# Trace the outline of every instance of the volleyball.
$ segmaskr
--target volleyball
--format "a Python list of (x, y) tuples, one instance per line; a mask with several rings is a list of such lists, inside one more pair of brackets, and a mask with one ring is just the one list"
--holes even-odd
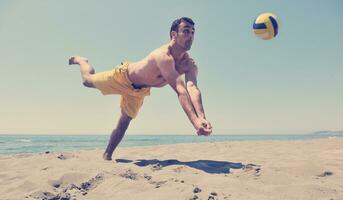
[(276, 15), (275, 15), (272, 13), (262, 13), (264, 14), (260, 14), (255, 20), (253, 24), (253, 28), (255, 35), (262, 39), (267, 40), (269, 40), (275, 37), (278, 33), (278, 24)]

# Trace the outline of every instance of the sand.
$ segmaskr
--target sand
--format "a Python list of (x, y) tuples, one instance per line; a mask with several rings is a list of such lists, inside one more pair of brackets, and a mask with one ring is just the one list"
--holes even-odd
[(118, 148), (115, 152), (112, 161), (102, 161), (102, 150), (70, 152), (49, 152), (37, 154), (26, 154), (6, 156), (0, 156), (0, 199), (55, 199), (92, 199), (96, 200), (107, 199), (141, 200), (146, 199), (153, 200), (174, 199), (178, 200), (199, 199), (236, 199), (267, 200), (288, 199), (311, 200), (315, 199), (336, 200), (343, 199), (343, 138), (332, 138), (300, 141), (243, 141), (163, 145), (147, 147)]

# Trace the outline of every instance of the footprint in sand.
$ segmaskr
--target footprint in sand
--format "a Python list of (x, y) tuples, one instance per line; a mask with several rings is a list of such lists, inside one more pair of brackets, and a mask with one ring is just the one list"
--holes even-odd
[(159, 188), (160, 187), (169, 181), (150, 181), (149, 183), (156, 186), (155, 187), (155, 188)]
[(58, 159), (63, 160), (69, 159), (74, 157), (76, 156), (72, 153), (60, 153), (57, 157)]
[(208, 198), (208, 200), (218, 200), (218, 196), (216, 195), (219, 195), (215, 192), (211, 192)]
[(36, 191), (26, 197), (28, 198), (30, 197), (34, 199), (45, 199), (68, 200), (72, 197), (71, 196), (69, 193), (61, 193), (55, 194), (50, 192), (44, 191)]
[(246, 164), (248, 165), (243, 165), (242, 170), (245, 170), (243, 171), (248, 172), (253, 171), (255, 176), (260, 176), (261, 169), (260, 167), (262, 166), (258, 165), (252, 164)]
[(208, 200), (217, 200), (219, 199), (215, 196), (211, 196), (211, 194), (208, 198)]
[(152, 178), (153, 177), (145, 174), (144, 173), (144, 178), (147, 180), (151, 180)]
[(333, 172), (327, 171), (326, 171), (321, 174), (316, 176), (321, 177), (332, 176), (333, 174)]
[(99, 185), (102, 180), (103, 182), (104, 176), (103, 174), (98, 174), (93, 178), (92, 178), (89, 180), (85, 182), (81, 183), (81, 184), (80, 188), (87, 191), (93, 189), (98, 185)]
[(48, 180), (48, 184), (56, 188), (59, 188), (62, 183), (61, 180)]
[(35, 192), (34, 192), (28, 195), (26, 198), (29, 198), (30, 197), (34, 199), (51, 199), (57, 196), (55, 195), (57, 194), (54, 194), (50, 192), (37, 191)]
[(190, 200), (199, 200), (200, 198), (196, 195), (192, 195), (194, 196), (189, 199)]
[(62, 154), (61, 154), (56, 157), (61, 160), (66, 160), (66, 157)]
[(48, 180), (49, 185), (50, 185), (57, 188), (60, 187), (64, 188), (70, 184), (74, 184), (78, 185), (82, 183), (83, 181), (88, 179), (89, 175), (85, 173), (65, 173), (67, 174), (63, 174), (59, 179), (56, 179)]
[(130, 170), (128, 170), (124, 173), (119, 174), (119, 176), (120, 176), (127, 179), (134, 180), (138, 180), (138, 173), (134, 173), (133, 171), (129, 169)]
[(164, 180), (162, 181), (153, 181), (152, 179), (153, 177), (146, 174), (142, 175), (144, 176), (138, 174), (138, 173), (133, 172), (130, 168), (129, 170), (128, 170), (124, 173), (119, 174), (119, 176), (120, 176), (127, 179), (133, 180), (137, 180), (141, 178), (142, 178), (146, 179), (148, 183), (155, 186), (155, 188), (159, 188), (160, 187), (169, 181)]
[(153, 171), (160, 170), (164, 167), (160, 164), (158, 163), (154, 164), (151, 166), (151, 170)]
[[(58, 193), (55, 193), (47, 191), (36, 191), (28, 195), (27, 198), (32, 197), (30, 198), (37, 199), (50, 199), (63, 200), (67, 200), (71, 199), (71, 194), (73, 194), (72, 196), (74, 197), (79, 194), (83, 195), (83, 196), (87, 194), (87, 191), (93, 189), (99, 185), (104, 178), (104, 174), (98, 174), (94, 177), (84, 182), (82, 182), (81, 181), (82, 178), (84, 180), (87, 175), (78, 173), (71, 173), (67, 174), (64, 174), (60, 179), (56, 180), (49, 180), (48, 183), (55, 188), (54, 191)], [(76, 185), (75, 182), (81, 182), (79, 186)]]
[(154, 181), (152, 180), (152, 176), (151, 176), (144, 174), (144, 178), (148, 181), (149, 184), (155, 185), (155, 188), (159, 188), (160, 187), (169, 181), (166, 180), (162, 181)]
[(199, 187), (195, 187), (193, 190), (193, 193), (200, 193), (202, 191)]

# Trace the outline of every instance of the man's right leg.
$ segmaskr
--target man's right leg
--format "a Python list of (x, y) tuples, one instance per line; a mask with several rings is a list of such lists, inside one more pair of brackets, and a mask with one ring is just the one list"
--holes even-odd
[(78, 56), (74, 56), (69, 59), (69, 65), (78, 64), (80, 67), (81, 76), (83, 81), (83, 85), (87, 87), (94, 88), (96, 88), (95, 87), (92, 81), (92, 76), (95, 72), (94, 68), (88, 63), (88, 59), (83, 57)]
[(109, 141), (108, 145), (103, 155), (103, 158), (106, 160), (112, 160), (112, 156), (113, 152), (120, 142), (125, 134), (126, 131), (129, 125), (132, 118), (126, 114), (122, 109), (121, 112), (121, 116), (117, 125), (116, 129), (113, 130), (111, 135)]

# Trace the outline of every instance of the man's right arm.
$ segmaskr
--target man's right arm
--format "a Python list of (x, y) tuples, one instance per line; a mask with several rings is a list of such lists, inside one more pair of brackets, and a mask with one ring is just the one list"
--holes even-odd
[(158, 58), (157, 64), (163, 77), (174, 90), (177, 93), (179, 101), (183, 109), (187, 115), (189, 119), (198, 132), (200, 128), (201, 130), (201, 125), (192, 104), (184, 82), (182, 78), (175, 68), (175, 64), (174, 60), (171, 56), (165, 55), (163, 55)]

